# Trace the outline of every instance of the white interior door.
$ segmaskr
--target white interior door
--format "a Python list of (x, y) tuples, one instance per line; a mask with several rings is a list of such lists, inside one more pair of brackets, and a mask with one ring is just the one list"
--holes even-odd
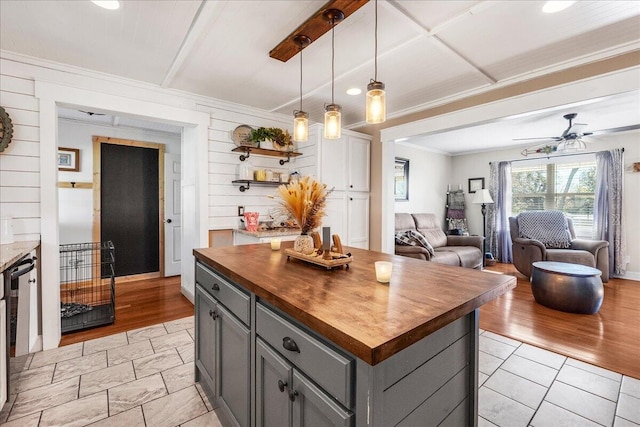
[(164, 227), (165, 237), (165, 277), (179, 275), (181, 271), (181, 249), (182, 243), (181, 234), (182, 230), (181, 223), (181, 156), (178, 154), (165, 154), (165, 174), (164, 178), (165, 200), (165, 205), (164, 209), (165, 215)]

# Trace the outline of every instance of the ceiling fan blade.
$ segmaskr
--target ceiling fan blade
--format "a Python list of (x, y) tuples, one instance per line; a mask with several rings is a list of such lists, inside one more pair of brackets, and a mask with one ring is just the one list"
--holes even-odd
[(516, 138), (511, 140), (516, 141), (535, 140), (545, 140), (556, 141), (560, 141), (564, 138), (558, 137), (534, 137), (532, 138)]
[(640, 124), (633, 124), (635, 125), (630, 125), (619, 127), (613, 128), (594, 131), (590, 134), (596, 135), (607, 134), (635, 130), (640, 129)]

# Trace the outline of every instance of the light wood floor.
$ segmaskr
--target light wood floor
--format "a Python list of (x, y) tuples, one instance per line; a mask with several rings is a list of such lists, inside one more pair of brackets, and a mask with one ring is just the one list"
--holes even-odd
[(611, 279), (605, 286), (605, 293), (603, 305), (597, 314), (591, 315), (571, 314), (550, 309), (536, 303), (533, 297), (528, 279), (516, 271), (512, 264), (497, 264), (489, 270), (517, 276), (518, 281), (516, 289), (480, 308), (480, 327), (486, 330), (620, 373), (640, 379), (640, 282), (620, 279)]
[[(498, 264), (488, 269), (493, 271), (516, 276), (518, 280), (517, 288), (481, 308), (480, 328), (636, 378), (640, 378), (640, 282), (613, 279), (605, 285), (605, 298), (599, 313), (592, 315), (584, 315), (564, 313), (541, 306), (534, 301), (528, 280), (510, 264)], [(65, 335), (62, 339), (61, 346), (193, 315), (193, 306), (180, 292), (180, 277), (116, 284), (116, 322), (111, 325)]]

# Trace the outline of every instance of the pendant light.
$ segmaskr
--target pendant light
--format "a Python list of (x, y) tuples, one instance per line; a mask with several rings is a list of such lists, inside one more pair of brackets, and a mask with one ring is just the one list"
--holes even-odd
[(367, 86), (366, 105), (366, 122), (372, 124), (383, 123), (386, 119), (386, 110), (385, 87), (384, 83), (377, 81), (377, 51), (378, 15), (377, 0), (375, 0), (375, 41), (374, 64), (374, 77)]
[(334, 103), (334, 59), (335, 55), (334, 40), (335, 39), (334, 32), (336, 21), (341, 21), (344, 17), (343, 12), (337, 9), (328, 9), (323, 13), (323, 17), (327, 20), (331, 22), (332, 30), (332, 56), (331, 97), (331, 104), (325, 105), (324, 136), (327, 139), (339, 139), (341, 135), (341, 106)]
[(303, 68), (302, 53), (303, 49), (311, 43), (311, 39), (305, 35), (296, 35), (294, 41), (299, 45), (300, 59), (300, 109), (294, 112), (293, 140), (297, 142), (306, 142), (308, 139), (308, 132), (309, 128), (308, 119), (308, 113), (302, 110), (302, 106), (303, 92), (302, 88), (303, 82)]

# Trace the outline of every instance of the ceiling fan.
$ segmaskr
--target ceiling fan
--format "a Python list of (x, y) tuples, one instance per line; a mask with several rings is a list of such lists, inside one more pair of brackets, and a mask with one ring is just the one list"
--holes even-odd
[[(524, 138), (514, 139), (514, 141), (521, 140), (547, 140), (554, 141), (550, 144), (542, 144), (535, 147), (524, 149), (521, 153), (524, 157), (529, 154), (540, 153), (549, 154), (553, 152), (574, 151), (578, 151), (586, 149), (586, 145), (581, 137), (594, 134), (591, 132), (582, 132), (587, 126), (587, 124), (577, 123), (573, 124), (573, 120), (577, 117), (577, 113), (570, 113), (563, 116), (569, 122), (569, 126), (562, 133), (559, 137), (544, 137)], [(558, 142), (554, 146), (553, 142)]]
[(552, 141), (549, 143), (545, 143), (529, 148), (524, 149), (521, 153), (524, 157), (530, 154), (550, 154), (556, 152), (571, 152), (585, 150), (587, 146), (581, 137), (593, 135), (620, 132), (630, 130), (640, 129), (640, 125), (632, 125), (590, 132), (583, 132), (588, 124), (576, 123), (572, 121), (577, 117), (577, 113), (570, 113), (563, 116), (569, 122), (569, 126), (564, 130), (560, 136), (554, 137), (545, 137), (523, 138), (514, 139), (514, 141), (531, 140), (543, 140)]

